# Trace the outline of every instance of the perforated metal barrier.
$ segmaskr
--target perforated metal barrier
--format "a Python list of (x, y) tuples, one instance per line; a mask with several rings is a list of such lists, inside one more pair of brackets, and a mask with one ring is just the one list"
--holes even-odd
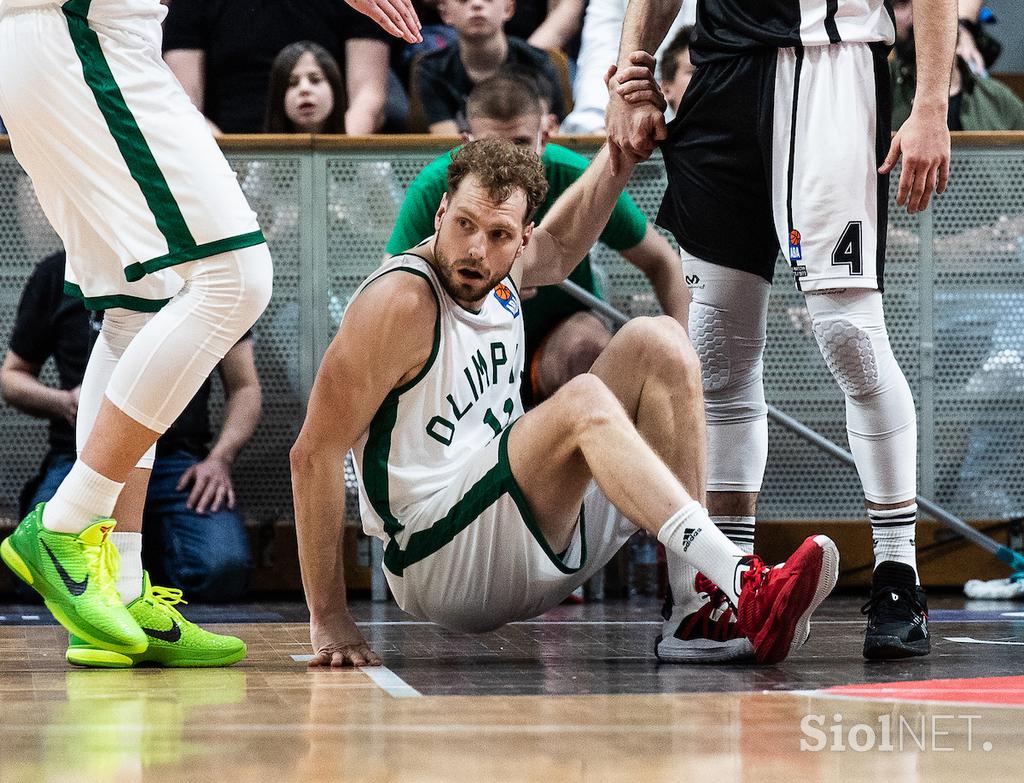
[[(911, 217), (893, 208), (886, 271), (885, 307), (893, 347), (913, 390), (920, 415), (920, 489), (967, 519), (1024, 515), (1024, 173), (1024, 146), (1013, 149), (956, 148), (950, 190), (925, 214)], [(291, 517), (288, 455), (318, 363), (357, 284), (378, 265), (407, 184), (437, 150), (389, 148), (377, 151), (363, 148), (230, 153), (230, 159), (268, 237), (275, 264), (275, 295), (255, 329), (257, 365), (264, 391), (264, 416), (256, 436), (241, 455), (235, 472), (238, 491), (250, 520), (266, 522)], [(765, 388), (770, 402), (846, 447), (843, 397), (823, 364), (787, 266), (780, 258), (770, 306)], [(847, 519), (864, 514), (857, 475), (773, 424), (760, 517), (778, 519)], [(9, 336), (20, 292), (35, 263), (61, 246), (38, 209), (26, 178), (10, 154), (0, 152), (0, 335)], [(15, 518), (20, 487), (34, 474), (45, 451), (45, 424), (2, 405), (0, 427), (6, 454), (0, 481), (0, 517)], [(631, 315), (657, 312), (657, 304), (644, 276), (615, 253), (601, 247), (594, 253), (611, 303)], [(628, 190), (649, 217), (656, 213), (664, 188), (664, 170), (658, 159), (639, 166)]]

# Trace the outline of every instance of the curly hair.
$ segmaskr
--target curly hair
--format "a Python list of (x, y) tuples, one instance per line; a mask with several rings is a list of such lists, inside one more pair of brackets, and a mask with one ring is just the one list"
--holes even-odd
[(518, 188), (526, 195), (527, 207), (523, 220), (524, 227), (531, 221), (537, 209), (547, 194), (548, 186), (543, 165), (538, 155), (531, 150), (527, 150), (505, 139), (492, 138), (471, 141), (454, 153), (447, 174), (447, 188), (450, 195), (454, 194), (467, 175), (473, 174), (494, 202), (500, 203), (508, 200)]

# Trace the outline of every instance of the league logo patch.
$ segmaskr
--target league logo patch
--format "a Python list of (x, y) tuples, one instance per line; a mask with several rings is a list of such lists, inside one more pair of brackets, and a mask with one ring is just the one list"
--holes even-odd
[(801, 236), (800, 232), (794, 229), (789, 232), (789, 257), (790, 261), (798, 261), (802, 260), (801, 240)]
[(493, 291), (495, 297), (508, 312), (514, 317), (518, 317), (520, 313), (520, 306), (519, 301), (515, 294), (510, 288), (503, 284), (498, 284)]

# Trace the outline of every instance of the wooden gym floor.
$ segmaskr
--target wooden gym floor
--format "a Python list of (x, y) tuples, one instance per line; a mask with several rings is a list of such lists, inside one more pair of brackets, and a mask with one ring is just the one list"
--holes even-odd
[(783, 665), (658, 666), (652, 654), (658, 608), (651, 600), (561, 607), (542, 618), (481, 636), (465, 636), (413, 621), (390, 606), (358, 602), (353, 610), (388, 668), (371, 670), (308, 671), (302, 659), (309, 651), (304, 609), (295, 603), (186, 608), (191, 618), (247, 639), (250, 657), (229, 670), (75, 670), (62, 661), (66, 636), (38, 606), (0, 606), (0, 782), (62, 781), (275, 781), (542, 781), (644, 781), (824, 780), (847, 781), (1020, 781), (1024, 755), (1020, 733), (1024, 711), (1024, 605), (932, 597), (933, 654), (925, 660), (870, 665), (859, 655), (864, 620), (859, 614), (860, 596), (838, 596), (823, 605), (808, 645)]

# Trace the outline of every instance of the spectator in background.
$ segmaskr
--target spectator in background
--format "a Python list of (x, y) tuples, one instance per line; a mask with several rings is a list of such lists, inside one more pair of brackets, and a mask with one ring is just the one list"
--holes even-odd
[(412, 73), (412, 90), (421, 102), (430, 133), (458, 134), (466, 100), (474, 86), (501, 71), (515, 72), (532, 78), (549, 91), (549, 110), (560, 121), (565, 115), (559, 79), (548, 53), (536, 48), (517, 38), (506, 35), (501, 26), (512, 16), (513, 0), (444, 0), (439, 6), (442, 18), (458, 32), (458, 41), (451, 46), (424, 56)]
[(323, 46), (309, 41), (301, 41), (285, 47), (274, 60), (271, 68), (264, 131), (272, 133), (324, 133), (341, 134), (345, 132), (345, 91), (338, 63)]
[(503, 26), (507, 35), (526, 40), (530, 45), (542, 49), (559, 49), (566, 53), (570, 60), (574, 60), (579, 48), (579, 36), (587, 0), (517, 0), (513, 17)]
[[(1007, 87), (994, 78), (978, 76), (962, 55), (956, 54), (952, 68), (949, 92), (948, 125), (951, 131), (1001, 131), (1024, 130), (1024, 103)], [(913, 25), (913, 9), (910, 0), (895, 0), (893, 6), (896, 28), (895, 56), (890, 60), (890, 72), (893, 88), (893, 129), (898, 130), (910, 115), (916, 88), (916, 56)]]
[[(238, 512), (230, 470), (234, 459), (256, 429), (261, 412), (261, 390), (255, 367), (251, 335), (247, 334), (227, 353), (218, 366), (227, 399), (223, 424), (212, 450), (208, 406), (211, 384), (209, 378), (172, 426), (158, 441), (144, 512), (145, 529), (144, 558), (154, 581), (184, 589), (192, 597), (210, 601), (231, 601), (243, 596), (250, 568), (249, 546), (242, 518)], [(81, 299), (64, 293), (65, 254), (61, 252), (44, 259), (35, 269), (23, 291), (9, 348), (0, 368), (0, 392), (8, 405), (32, 415), (49, 419), (49, 450), (37, 476), (25, 487), (21, 497), (22, 516), (39, 503), (49, 500), (73, 465), (76, 455), (75, 423), (78, 410), (78, 396), (92, 344), (99, 331), (101, 313), (89, 314)], [(51, 356), (56, 366), (60, 388), (47, 387), (39, 379), (42, 367)]]
[[(589, 0), (584, 18), (581, 43), (573, 89), (573, 110), (562, 123), (561, 132), (571, 134), (603, 134), (608, 94), (603, 78), (609, 66), (617, 62), (619, 46), (628, 0)], [(697, 0), (683, 0), (680, 12), (666, 35), (666, 42), (673, 40), (678, 30), (694, 23)], [(659, 62), (663, 62), (666, 43), (655, 52)], [(671, 119), (671, 115), (666, 114), (666, 119)]]
[(381, 126), (387, 90), (389, 47), (386, 34), (375, 23), (339, 0), (304, 0), (300, 2), (279, 2), (275, 0), (172, 0), (164, 29), (164, 58), (196, 106), (202, 111), (217, 131), (228, 133), (256, 133), (263, 128), (271, 66), (279, 51), (293, 42), (307, 40), (320, 44), (335, 58), (344, 77), (347, 99), (344, 130), (350, 134), (372, 133)]
[[(584, 305), (555, 286), (543, 286), (531, 297), (525, 290), (522, 296), (527, 350), (523, 391), (526, 404), (540, 402), (577, 374), (588, 371), (601, 350), (609, 343), (610, 334), (602, 322)], [(541, 155), (549, 190), (534, 219), (539, 222), (555, 200), (581, 176), (589, 160), (563, 147), (547, 143), (544, 102), (534, 82), (514, 74), (500, 74), (475, 86), (465, 107), (470, 131), (465, 138), (503, 138), (534, 150)], [(628, 195), (622, 194), (600, 238), (603, 243), (616, 250), (648, 277), (664, 311), (686, 325), (689, 299), (677, 253), (653, 227)], [(447, 168), (452, 159), (451, 151), (435, 159), (422, 170), (409, 187), (387, 247), (388, 254), (404, 252), (435, 232), (434, 217), (447, 185)], [(569, 279), (598, 296), (602, 294), (588, 256), (572, 272)]]
[(661, 68), (661, 86), (665, 97), (674, 114), (677, 110), (682, 97), (691, 79), (694, 69), (690, 59), (689, 49), (693, 28), (689, 26), (683, 26), (675, 35), (662, 53)]

